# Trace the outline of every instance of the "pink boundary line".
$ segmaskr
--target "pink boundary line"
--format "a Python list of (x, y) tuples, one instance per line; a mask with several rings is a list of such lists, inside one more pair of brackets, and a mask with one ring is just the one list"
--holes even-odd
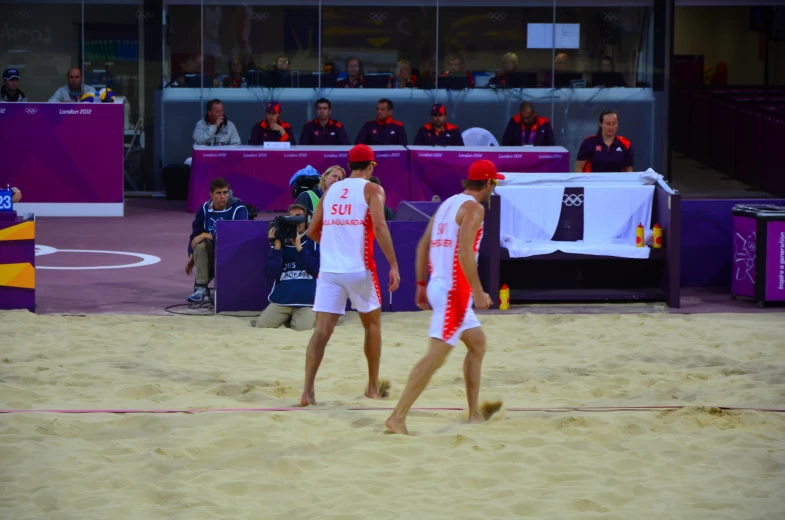
[[(227, 408), (205, 409), (152, 409), (148, 410), (138, 409), (0, 409), (0, 414), (20, 414), (43, 413), (70, 414), (185, 414), (212, 413), (251, 412), (284, 412), (307, 411), (332, 411), (336, 408), (292, 407), (270, 407), (268, 408)], [(686, 405), (653, 405), (649, 406), (608, 406), (586, 407), (515, 407), (503, 408), (507, 412), (606, 412), (675, 410), (686, 408)], [(778, 408), (738, 407), (718, 406), (717, 409), (731, 411), (752, 411), (778, 413), (785, 413), (785, 409)], [(350, 407), (337, 409), (344, 411), (392, 411), (393, 407)], [(465, 411), (463, 407), (414, 407), (413, 411)]]

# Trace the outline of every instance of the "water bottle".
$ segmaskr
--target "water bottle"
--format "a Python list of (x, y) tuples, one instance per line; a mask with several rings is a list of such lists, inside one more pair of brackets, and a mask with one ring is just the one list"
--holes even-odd
[(245, 76), (243, 76), (241, 86), (243, 88), (247, 88), (247, 81)]

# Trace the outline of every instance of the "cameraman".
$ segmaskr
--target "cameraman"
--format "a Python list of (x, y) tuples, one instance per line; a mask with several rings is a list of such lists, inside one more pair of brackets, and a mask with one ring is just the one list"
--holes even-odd
[[(256, 328), (276, 328), (289, 322), (292, 329), (299, 331), (313, 329), (315, 316), (312, 310), (316, 287), (316, 281), (319, 271), (320, 256), (318, 244), (306, 236), (306, 221), (296, 225), (296, 238), (282, 241), (276, 236), (280, 236), (280, 229), (273, 225), (269, 231), (268, 236), (272, 244), (265, 267), (265, 275), (276, 280), (268, 299), (270, 303), (255, 323)], [(288, 209), (288, 215), (306, 217), (307, 209), (300, 204), (293, 204)]]

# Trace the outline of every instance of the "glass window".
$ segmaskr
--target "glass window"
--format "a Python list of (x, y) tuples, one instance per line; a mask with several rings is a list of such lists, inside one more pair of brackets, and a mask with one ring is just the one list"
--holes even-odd
[(322, 87), (355, 88), (432, 88), (435, 77), (436, 9), (429, 5), (369, 4), (365, 6), (343, 5), (339, 2), (324, 2), (322, 6)]
[(440, 78), (448, 89), (453, 89), (465, 80), (469, 87), (485, 87), (536, 88), (542, 83), (544, 69), (550, 67), (550, 43), (540, 48), (528, 48), (527, 43), (527, 28), (529, 24), (541, 24), (553, 22), (553, 6), (488, 5), (467, 7), (461, 2), (447, 0), (440, 3), (439, 50)]
[[(614, 151), (628, 146), (633, 149), (632, 164), (623, 164), (620, 170), (643, 171), (650, 167), (662, 171), (661, 141), (655, 140), (658, 124), (662, 135), (664, 104), (662, 93), (653, 92), (654, 54), (665, 50), (654, 46), (654, 8), (641, 3), (597, 6), (576, 6), (573, 2), (561, 4), (556, 0), (556, 27), (549, 26), (552, 34), (556, 34), (551, 65), (542, 84), (555, 89), (552, 99), (552, 123), (557, 143), (569, 150), (576, 168), (587, 165), (594, 171), (594, 164), (590, 161), (578, 161), (578, 152), (585, 140), (596, 139), (591, 149), (601, 146), (600, 139)], [(600, 117), (608, 111), (613, 111), (602, 118), (614, 123), (601, 126)]]
[(2, 25), (0, 32), (0, 71), (9, 68), (17, 68), (20, 78), (17, 86), (31, 102), (46, 102), (57, 89), (65, 85), (68, 69), (72, 67), (81, 67), (81, 30), (82, 8), (81, 2), (67, 2), (57, 3), (29, 2), (0, 3), (0, 18)]

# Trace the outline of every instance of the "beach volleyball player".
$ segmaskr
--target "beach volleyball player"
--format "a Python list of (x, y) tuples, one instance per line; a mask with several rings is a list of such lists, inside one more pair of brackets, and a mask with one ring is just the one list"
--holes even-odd
[(316, 207), (307, 232), (308, 236), (319, 243), (321, 248), (320, 267), (313, 310), (316, 314), (315, 329), (307, 348), (304, 390), (300, 401), (302, 406), (315, 405), (315, 378), (324, 354), (325, 349), (340, 316), (344, 314), (348, 297), (358, 312), (365, 331), (364, 349), (368, 364), (369, 380), (365, 395), (370, 398), (382, 398), (385, 391), (378, 380), (381, 351), (381, 297), (373, 254), (374, 238), (378, 242), (390, 265), (389, 290), (395, 292), (400, 282), (399, 271), (391, 236), (385, 221), (385, 193), (380, 185), (369, 182), (375, 168), (374, 153), (368, 146), (360, 144), (352, 148), (348, 154), (350, 176), (333, 184)]
[[(504, 180), (493, 163), (487, 160), (477, 160), (469, 166), (468, 179), (463, 181), (465, 191), (444, 201), (430, 221), (426, 230), (418, 245), (416, 259), (417, 288), (416, 303), (420, 309), (434, 309), (429, 332), (430, 345), (427, 353), (412, 370), (406, 387), (396, 407), (384, 425), (394, 433), (409, 434), (405, 422), (409, 410), (458, 341), (462, 341), (468, 349), (464, 363), (464, 371), (470, 422), (483, 422), (501, 407), (501, 403), (478, 405), (482, 361), (486, 348), (486, 339), (482, 328), (472, 308), (472, 302), (477, 309), (488, 309), (493, 301), (481, 286), (477, 266), (478, 249), (482, 238), (485, 209), (482, 204), (490, 199), (498, 180)], [(429, 265), (431, 271), (430, 282), (428, 278)]]

